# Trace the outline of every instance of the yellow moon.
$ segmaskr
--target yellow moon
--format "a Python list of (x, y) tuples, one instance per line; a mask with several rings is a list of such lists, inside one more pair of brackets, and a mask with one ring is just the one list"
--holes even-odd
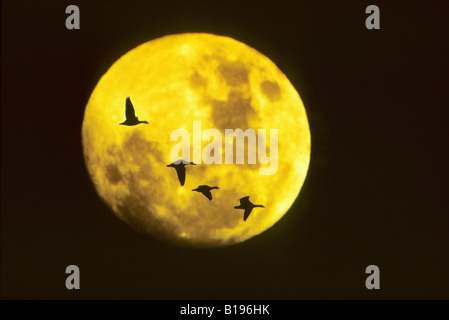
[[(247, 45), (228, 37), (202, 33), (189, 33), (165, 36), (145, 43), (129, 51), (114, 63), (98, 82), (86, 106), (82, 127), (82, 139), (85, 162), (91, 178), (99, 195), (120, 219), (126, 222), (136, 230), (178, 243), (194, 246), (224, 246), (247, 240), (271, 227), (287, 212), (297, 197), (306, 177), (310, 159), (311, 138), (305, 109), (299, 95), (288, 79), (270, 59)], [(180, 185), (175, 170), (165, 166), (171, 163), (170, 152), (178, 141), (170, 141), (170, 135), (173, 130), (183, 128), (193, 134), (193, 121), (201, 121), (202, 130), (216, 128), (224, 135), (225, 129), (267, 129), (267, 136), (270, 129), (278, 129), (278, 164), (276, 174), (261, 175), (259, 169), (267, 164), (226, 164), (202, 164), (186, 166), (186, 181), (184, 186)], [(132, 100), (137, 117), (150, 123), (133, 126), (118, 125), (125, 119), (125, 101), (128, 96)], [(261, 204), (266, 208), (255, 208), (247, 220), (243, 222), (243, 210), (233, 209), (245, 195), (254, 203)], [(219, 186), (219, 190), (212, 190), (212, 201), (192, 190), (200, 185)], [(202, 141), (202, 148), (210, 142)]]

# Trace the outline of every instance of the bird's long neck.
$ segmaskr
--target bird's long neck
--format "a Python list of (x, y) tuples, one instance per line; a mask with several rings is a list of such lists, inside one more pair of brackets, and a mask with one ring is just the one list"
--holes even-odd
[(220, 189), (216, 186), (212, 187), (210, 188), (212, 189)]
[(262, 205), (254, 205), (254, 207), (263, 207), (264, 209), (264, 206)]

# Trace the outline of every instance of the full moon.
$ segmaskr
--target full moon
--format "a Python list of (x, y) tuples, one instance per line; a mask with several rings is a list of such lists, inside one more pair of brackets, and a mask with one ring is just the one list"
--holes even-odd
[[(99, 195), (118, 217), (136, 230), (179, 244), (202, 247), (223, 246), (241, 242), (256, 236), (274, 225), (289, 209), (299, 194), (307, 174), (310, 158), (311, 137), (304, 105), (298, 93), (288, 79), (270, 59), (248, 45), (228, 37), (202, 33), (190, 33), (165, 36), (145, 43), (131, 50), (118, 59), (101, 78), (92, 93), (85, 110), (82, 128), (82, 140), (85, 162), (91, 178)], [(184, 129), (190, 133), (191, 162), (194, 151), (193, 142), (193, 125), (195, 121), (201, 123), (202, 130), (217, 129), (223, 134), (223, 147), (220, 154), (225, 159), (224, 137), (226, 129), (258, 130), (265, 129), (267, 134), (267, 152), (272, 162), (277, 151), (277, 169), (274, 174), (260, 174), (260, 168), (269, 167), (269, 163), (248, 164), (248, 154), (243, 164), (203, 163), (186, 166), (185, 184), (181, 186), (175, 170), (166, 166), (171, 163), (170, 154), (174, 146), (181, 142), (170, 140), (171, 133), (177, 129)], [(125, 120), (125, 100), (130, 97), (137, 118), (150, 122), (132, 126), (118, 125)], [(233, 208), (240, 204), (239, 199), (248, 196), (252, 203), (265, 206), (253, 209), (247, 220), (243, 220), (243, 210)], [(212, 192), (212, 200), (193, 190), (201, 185), (218, 186)], [(269, 132), (274, 129), (278, 131), (277, 150), (270, 146)], [(201, 141), (202, 151), (210, 141)], [(249, 149), (245, 138), (245, 153)]]

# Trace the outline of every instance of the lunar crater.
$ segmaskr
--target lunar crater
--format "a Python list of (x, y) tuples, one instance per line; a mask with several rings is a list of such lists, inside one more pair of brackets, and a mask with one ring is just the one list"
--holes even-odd
[(105, 173), (106, 179), (114, 185), (118, 184), (122, 179), (122, 176), (119, 170), (116, 165), (106, 165), (105, 169), (106, 171)]
[(238, 61), (229, 61), (223, 60), (219, 65), (217, 69), (222, 78), (226, 81), (227, 85), (234, 87), (239, 86), (247, 85), (249, 83), (249, 79), (248, 74), (249, 74), (249, 70), (242, 62)]
[(280, 100), (281, 96), (281, 91), (279, 86), (276, 82), (268, 80), (264, 80), (260, 85), (261, 89), (264, 94), (271, 102), (275, 102)]
[(249, 119), (257, 116), (255, 111), (251, 103), (251, 98), (236, 90), (231, 90), (228, 96), (227, 100), (213, 100), (210, 102), (212, 106), (212, 118), (216, 128), (220, 130), (224, 133), (224, 129), (235, 129), (239, 128), (245, 130), (250, 127), (249, 123)]

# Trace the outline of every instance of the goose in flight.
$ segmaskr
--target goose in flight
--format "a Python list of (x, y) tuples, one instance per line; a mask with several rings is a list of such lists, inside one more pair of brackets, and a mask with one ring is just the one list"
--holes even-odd
[(196, 188), (191, 190), (194, 191), (200, 192), (210, 200), (212, 200), (212, 197), (211, 190), (215, 189), (219, 189), (220, 188), (216, 186), (212, 187), (211, 187), (207, 185), (201, 185)]
[(193, 162), (189, 162), (184, 160), (178, 160), (166, 166), (175, 168), (179, 181), (182, 187), (184, 185), (186, 176), (186, 170), (185, 166), (188, 165), (197, 165)]
[(133, 126), (141, 123), (150, 124), (146, 121), (140, 121), (139, 122), (138, 117), (135, 116), (135, 111), (132, 103), (129, 97), (127, 97), (126, 100), (126, 109), (125, 111), (126, 119), (124, 122), (120, 123), (120, 125)]
[(250, 214), (253, 209), (253, 208), (258, 207), (266, 208), (262, 205), (256, 205), (252, 203), (249, 199), (251, 197), (247, 196), (240, 199), (240, 204), (241, 205), (233, 207), (236, 209), (244, 209), (244, 215), (243, 220), (246, 221)]

